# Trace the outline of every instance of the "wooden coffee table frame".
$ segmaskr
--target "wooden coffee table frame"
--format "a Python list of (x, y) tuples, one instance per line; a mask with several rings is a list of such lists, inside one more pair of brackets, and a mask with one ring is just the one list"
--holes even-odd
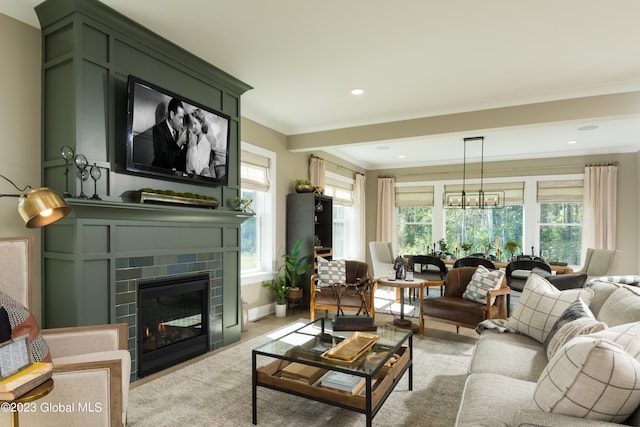
[[(411, 330), (402, 330), (403, 338), (399, 339), (389, 350), (378, 367), (370, 373), (341, 367), (338, 363), (320, 360), (309, 360), (295, 356), (285, 356), (261, 350), (262, 346), (252, 350), (252, 402), (253, 410), (252, 417), (253, 425), (257, 424), (257, 387), (259, 386), (272, 389), (361, 413), (366, 415), (366, 426), (370, 427), (373, 419), (406, 371), (409, 370), (408, 389), (413, 390), (413, 368), (412, 364), (413, 344), (413, 336)], [(365, 389), (364, 394), (353, 394), (278, 376), (281, 369), (291, 362), (295, 362), (330, 370), (343, 372), (365, 377)], [(257, 367), (257, 356), (265, 356), (274, 360), (268, 364)], [(330, 328), (331, 323), (330, 319), (319, 319), (293, 332), (295, 333), (306, 327), (323, 322)], [(382, 366), (394, 353), (401, 356), (391, 367)], [(334, 334), (342, 336), (347, 332), (339, 331)], [(358, 360), (365, 360), (367, 352)]]

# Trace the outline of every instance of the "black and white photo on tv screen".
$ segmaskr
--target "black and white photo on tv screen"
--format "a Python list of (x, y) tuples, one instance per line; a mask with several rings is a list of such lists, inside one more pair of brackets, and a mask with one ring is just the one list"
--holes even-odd
[(158, 176), (222, 185), (227, 185), (228, 146), (229, 142), (229, 118), (222, 114), (172, 94), (149, 83), (129, 77), (129, 139), (127, 147), (127, 167), (128, 171), (147, 173)]

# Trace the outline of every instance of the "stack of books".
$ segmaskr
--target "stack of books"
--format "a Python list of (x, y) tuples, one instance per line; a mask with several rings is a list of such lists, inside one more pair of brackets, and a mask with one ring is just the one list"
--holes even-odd
[(0, 400), (5, 401), (13, 401), (46, 381), (52, 376), (52, 363), (34, 362), (27, 367), (10, 376), (0, 380)]
[(290, 379), (299, 380), (304, 382), (308, 384), (312, 384), (316, 382), (326, 371), (324, 369), (299, 363), (293, 362), (288, 365), (281, 370), (281, 377)]
[(344, 391), (353, 394), (359, 394), (365, 386), (366, 381), (364, 377), (354, 375), (336, 371), (330, 371), (321, 378), (320, 385), (322, 386)]

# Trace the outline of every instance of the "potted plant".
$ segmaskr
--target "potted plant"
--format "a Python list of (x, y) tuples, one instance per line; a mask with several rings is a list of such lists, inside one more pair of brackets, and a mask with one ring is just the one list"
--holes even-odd
[(302, 239), (298, 239), (294, 244), (290, 252), (280, 256), (285, 263), (279, 268), (277, 277), (273, 280), (264, 282), (262, 286), (273, 289), (276, 299), (276, 317), (284, 317), (286, 314), (286, 299), (289, 292), (291, 291), (295, 292), (302, 291), (298, 286), (298, 282), (300, 278), (308, 269), (312, 268), (311, 263), (307, 262), (308, 256), (300, 257), (300, 251), (302, 243)]
[(517, 249), (521, 247), (520, 243), (513, 240), (510, 240), (505, 243), (504, 249), (508, 252), (510, 253), (510, 259), (514, 259), (513, 258)]
[(261, 286), (272, 289), (276, 298), (276, 317), (286, 317), (286, 296), (289, 289), (287, 285), (285, 275), (278, 275), (274, 280), (263, 282)]
[(447, 249), (448, 249), (446, 241), (444, 238), (443, 238), (439, 240), (438, 243), (440, 250), (442, 259), (443, 258), (445, 258), (447, 253)]
[(462, 242), (461, 247), (463, 251), (465, 257), (466, 256), (468, 255), (468, 251), (472, 248), (472, 244), (470, 243), (463, 243)]
[(299, 193), (308, 193), (313, 192), (314, 188), (311, 184), (311, 180), (304, 178), (306, 179), (295, 179), (294, 182), (294, 187), (296, 192)]

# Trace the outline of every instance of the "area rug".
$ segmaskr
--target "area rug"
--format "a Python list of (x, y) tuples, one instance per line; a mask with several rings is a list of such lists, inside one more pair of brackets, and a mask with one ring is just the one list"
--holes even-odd
[[(131, 389), (129, 394), (128, 425), (136, 427), (149, 426), (252, 426), (251, 350), (275, 337), (282, 330), (252, 339), (215, 353), (193, 364)], [(454, 424), (473, 348), (471, 344), (414, 336), (414, 351), (413, 391), (408, 390), (407, 371), (373, 420), (374, 426), (450, 426)], [(365, 415), (299, 397), (260, 387), (257, 394), (258, 404), (258, 425), (267, 426), (361, 426), (365, 424)]]

